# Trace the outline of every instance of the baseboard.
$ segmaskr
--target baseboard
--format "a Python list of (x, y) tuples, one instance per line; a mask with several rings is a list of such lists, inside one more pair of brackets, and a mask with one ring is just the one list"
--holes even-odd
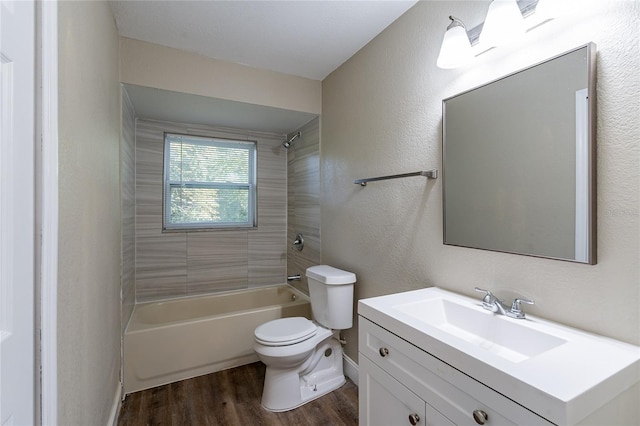
[(358, 387), (358, 381), (359, 371), (357, 363), (345, 354), (343, 354), (343, 360), (344, 360), (343, 364), (344, 374)]
[(118, 420), (119, 415), (122, 404), (121, 393), (122, 395), (122, 384), (118, 383), (115, 394), (109, 418), (106, 426), (117, 426)]

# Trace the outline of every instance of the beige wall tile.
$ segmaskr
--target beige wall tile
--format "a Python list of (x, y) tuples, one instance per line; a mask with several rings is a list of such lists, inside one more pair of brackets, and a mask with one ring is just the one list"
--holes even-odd
[(285, 227), (283, 222), (282, 226), (260, 226), (258, 230), (253, 230), (249, 232), (248, 246), (249, 250), (249, 287), (254, 287), (266, 285), (282, 284), (286, 282), (286, 254)]
[(121, 322), (121, 330), (124, 331), (132, 313), (135, 302), (135, 112), (132, 104), (125, 91), (122, 89), (121, 104), (122, 116), (120, 146), (120, 174), (121, 220), (121, 295), (122, 299)]
[[(285, 246), (287, 195), (286, 152), (281, 145), (283, 136), (250, 131), (186, 124), (162, 122), (140, 119), (136, 127), (136, 229), (137, 247), (136, 292), (138, 300), (149, 300), (267, 285), (284, 283), (286, 271), (286, 250)], [(257, 201), (258, 227), (254, 229), (216, 230), (197, 232), (162, 232), (163, 168), (164, 132), (169, 132), (256, 141), (258, 154), (257, 161)]]
[(247, 230), (224, 230), (213, 232), (193, 232), (187, 234), (188, 247), (187, 252), (187, 290), (189, 295), (207, 293), (218, 291), (230, 290), (247, 287), (248, 267), (248, 243)]
[[(308, 294), (308, 287), (305, 272), (309, 266), (320, 264), (321, 260), (320, 243), (320, 192), (319, 157), (320, 153), (319, 130), (319, 117), (299, 129), (301, 137), (295, 140), (289, 149), (287, 169), (288, 178), (287, 187), (288, 203), (287, 210), (288, 214), (287, 225), (287, 275), (301, 274), (301, 281), (292, 281), (291, 284)], [(292, 244), (298, 233), (302, 233), (305, 241), (303, 250), (299, 252), (293, 248)]]
[(186, 273), (186, 257), (187, 253), (186, 234), (182, 233), (161, 233), (154, 236), (136, 236), (136, 278), (142, 278), (155, 277), (163, 275), (177, 275)]

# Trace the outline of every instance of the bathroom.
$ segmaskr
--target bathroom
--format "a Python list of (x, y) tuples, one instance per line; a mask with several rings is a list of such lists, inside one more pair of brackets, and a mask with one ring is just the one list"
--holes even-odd
[[(57, 318), (52, 326), (56, 335), (55, 356), (43, 359), (54, 364), (55, 377), (44, 373), (42, 417), (61, 424), (105, 424), (113, 421), (121, 396), (121, 336), (135, 300), (154, 298), (142, 275), (135, 276), (139, 258), (132, 263), (132, 213), (131, 175), (127, 178), (125, 151), (121, 151), (121, 135), (128, 124), (121, 119), (121, 83), (306, 113), (310, 119), (283, 133), (302, 131), (302, 137), (292, 143), (313, 144), (308, 162), (318, 167), (312, 173), (317, 182), (308, 190), (311, 206), (301, 206), (300, 214), (310, 221), (302, 230), (290, 226), (296, 207), (287, 198), (287, 185), (299, 181), (279, 138), (277, 178), (285, 185), (278, 190), (277, 208), (288, 211), (288, 222), (275, 215), (278, 252), (255, 250), (268, 258), (256, 260), (256, 270), (272, 271), (283, 280), (313, 264), (328, 264), (357, 274), (354, 300), (434, 286), (475, 297), (474, 287), (502, 289), (534, 299), (536, 304), (526, 308), (530, 314), (636, 345), (640, 345), (640, 175), (639, 127), (640, 59), (637, 30), (640, 8), (637, 1), (567, 0), (566, 13), (529, 32), (517, 45), (500, 47), (478, 56), (473, 64), (453, 70), (438, 69), (436, 61), (449, 15), (454, 15), (472, 27), (483, 21), (489, 1), (420, 1), (329, 75), (317, 80), (254, 69), (119, 36), (109, 4), (98, 2), (57, 2), (58, 160)], [(443, 245), (442, 189), (440, 180), (402, 179), (363, 188), (352, 183), (357, 178), (442, 168), (442, 100), (466, 90), (589, 42), (597, 44), (597, 264), (591, 265)], [(343, 332), (346, 360), (358, 369), (358, 329), (356, 320), (352, 328)], [(298, 231), (304, 234), (306, 247), (301, 253), (310, 258), (298, 259), (288, 248)], [(188, 295), (185, 284), (181, 289), (169, 286), (153, 289), (166, 292), (157, 298)], [(202, 257), (220, 259), (213, 249)], [(161, 266), (171, 268), (170, 257)], [(304, 281), (294, 285), (305, 291)]]

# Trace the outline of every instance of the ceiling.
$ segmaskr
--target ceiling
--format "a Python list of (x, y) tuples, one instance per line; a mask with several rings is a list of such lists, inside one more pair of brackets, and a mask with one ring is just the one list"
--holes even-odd
[(286, 1), (264, 0), (197, 1), (181, 0), (168, 1), (148, 0), (111, 0), (111, 5), (119, 34), (126, 37), (184, 50), (217, 59), (317, 80), (322, 80), (415, 4), (418, 0), (304, 0)]

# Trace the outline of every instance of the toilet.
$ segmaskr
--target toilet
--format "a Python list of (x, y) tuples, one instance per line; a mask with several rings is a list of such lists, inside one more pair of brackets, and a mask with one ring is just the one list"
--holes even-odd
[(353, 287), (356, 280), (355, 274), (325, 265), (312, 266), (306, 270), (310, 295), (313, 321), (303, 317), (295, 317), (283, 318), (267, 322), (257, 327), (254, 333), (254, 349), (259, 359), (266, 365), (266, 369), (262, 400), (262, 406), (269, 411), (278, 412), (291, 410), (332, 391), (340, 387), (346, 382), (343, 372), (343, 352), (339, 336), (340, 330), (351, 328), (353, 311)]

